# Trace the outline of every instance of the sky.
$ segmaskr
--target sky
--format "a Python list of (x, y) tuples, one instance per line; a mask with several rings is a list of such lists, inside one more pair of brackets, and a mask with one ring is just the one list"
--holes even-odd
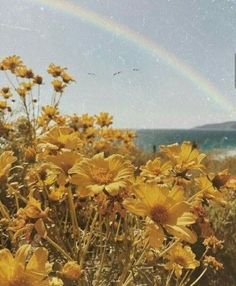
[[(235, 58), (236, 48), (236, 0), (214, 0), (96, 0), (0, 0), (0, 58), (15, 54), (21, 56), (27, 66), (31, 67), (35, 72), (44, 76), (47, 86), (44, 87), (42, 97), (45, 104), (50, 102), (51, 91), (49, 84), (51, 79), (45, 72), (50, 63), (66, 66), (77, 82), (68, 88), (62, 100), (61, 109), (62, 113), (83, 113), (96, 114), (104, 110), (114, 115), (114, 126), (125, 128), (189, 128), (208, 123), (236, 120)], [(76, 14), (67, 9), (68, 5), (74, 8)], [(0, 84), (5, 81), (0, 73)], [(86, 11), (85, 15), (80, 11)], [(122, 72), (114, 75), (118, 71)]]

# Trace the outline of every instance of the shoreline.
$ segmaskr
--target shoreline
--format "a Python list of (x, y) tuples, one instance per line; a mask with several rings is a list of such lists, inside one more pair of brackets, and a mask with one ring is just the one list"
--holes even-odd
[(207, 155), (213, 159), (218, 160), (223, 160), (227, 158), (232, 158), (236, 157), (236, 146), (235, 148), (225, 149), (219, 149), (211, 150), (205, 153), (207, 154)]

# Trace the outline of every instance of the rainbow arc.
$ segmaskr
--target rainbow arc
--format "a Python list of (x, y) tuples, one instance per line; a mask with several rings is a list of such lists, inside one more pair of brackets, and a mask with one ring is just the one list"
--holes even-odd
[(174, 54), (162, 48), (159, 44), (136, 31), (109, 18), (83, 7), (79, 4), (70, 2), (69, 0), (36, 0), (37, 2), (49, 7), (78, 18), (79, 19), (107, 32), (117, 35), (122, 38), (123, 38), (132, 43), (146, 52), (157, 56), (166, 64), (189, 81), (202, 92), (205, 97), (210, 98), (221, 108), (228, 112), (233, 112), (233, 105), (214, 85), (197, 71), (185, 63)]

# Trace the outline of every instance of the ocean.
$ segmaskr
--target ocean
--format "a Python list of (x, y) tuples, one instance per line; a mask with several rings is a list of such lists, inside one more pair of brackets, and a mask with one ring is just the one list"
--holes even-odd
[(153, 147), (155, 144), (157, 152), (159, 149), (159, 145), (164, 145), (176, 143), (180, 143), (186, 140), (195, 142), (201, 150), (206, 151), (211, 151), (217, 149), (225, 149), (229, 150), (232, 149), (236, 149), (236, 131), (226, 130), (210, 130), (188, 129), (152, 129), (141, 129), (136, 131), (137, 137), (136, 142), (138, 146), (142, 149), (147, 152), (153, 152)]

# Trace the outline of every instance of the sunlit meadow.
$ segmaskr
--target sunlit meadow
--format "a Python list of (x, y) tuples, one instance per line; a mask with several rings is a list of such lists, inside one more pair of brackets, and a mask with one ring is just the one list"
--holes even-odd
[[(13, 55), (0, 60), (1, 75), (7, 79), (8, 84), (0, 87), (0, 142), (1, 146), (0, 159), (0, 233), (0, 286), (119, 285), (146, 285), (177, 286), (210, 285), (211, 281), (218, 283), (219, 273), (227, 266), (221, 258), (224, 251), (224, 237), (218, 237), (215, 231), (222, 234), (222, 229), (227, 225), (221, 224), (221, 233), (217, 224), (222, 221), (224, 211), (235, 193), (236, 181), (226, 168), (219, 170), (210, 163), (213, 162), (190, 141), (161, 147), (159, 153), (145, 154), (136, 147), (134, 140), (136, 136), (132, 130), (123, 130), (112, 128), (113, 116), (104, 111), (96, 115), (82, 114), (73, 114), (61, 115), (60, 110), (60, 99), (65, 96), (68, 85), (78, 84), (66, 68), (51, 63), (47, 70), (49, 75), (44, 78), (26, 66), (20, 57)], [(42, 84), (51, 85), (51, 96), (48, 100), (48, 105), (40, 106)], [(214, 211), (219, 215), (217, 221)]]

